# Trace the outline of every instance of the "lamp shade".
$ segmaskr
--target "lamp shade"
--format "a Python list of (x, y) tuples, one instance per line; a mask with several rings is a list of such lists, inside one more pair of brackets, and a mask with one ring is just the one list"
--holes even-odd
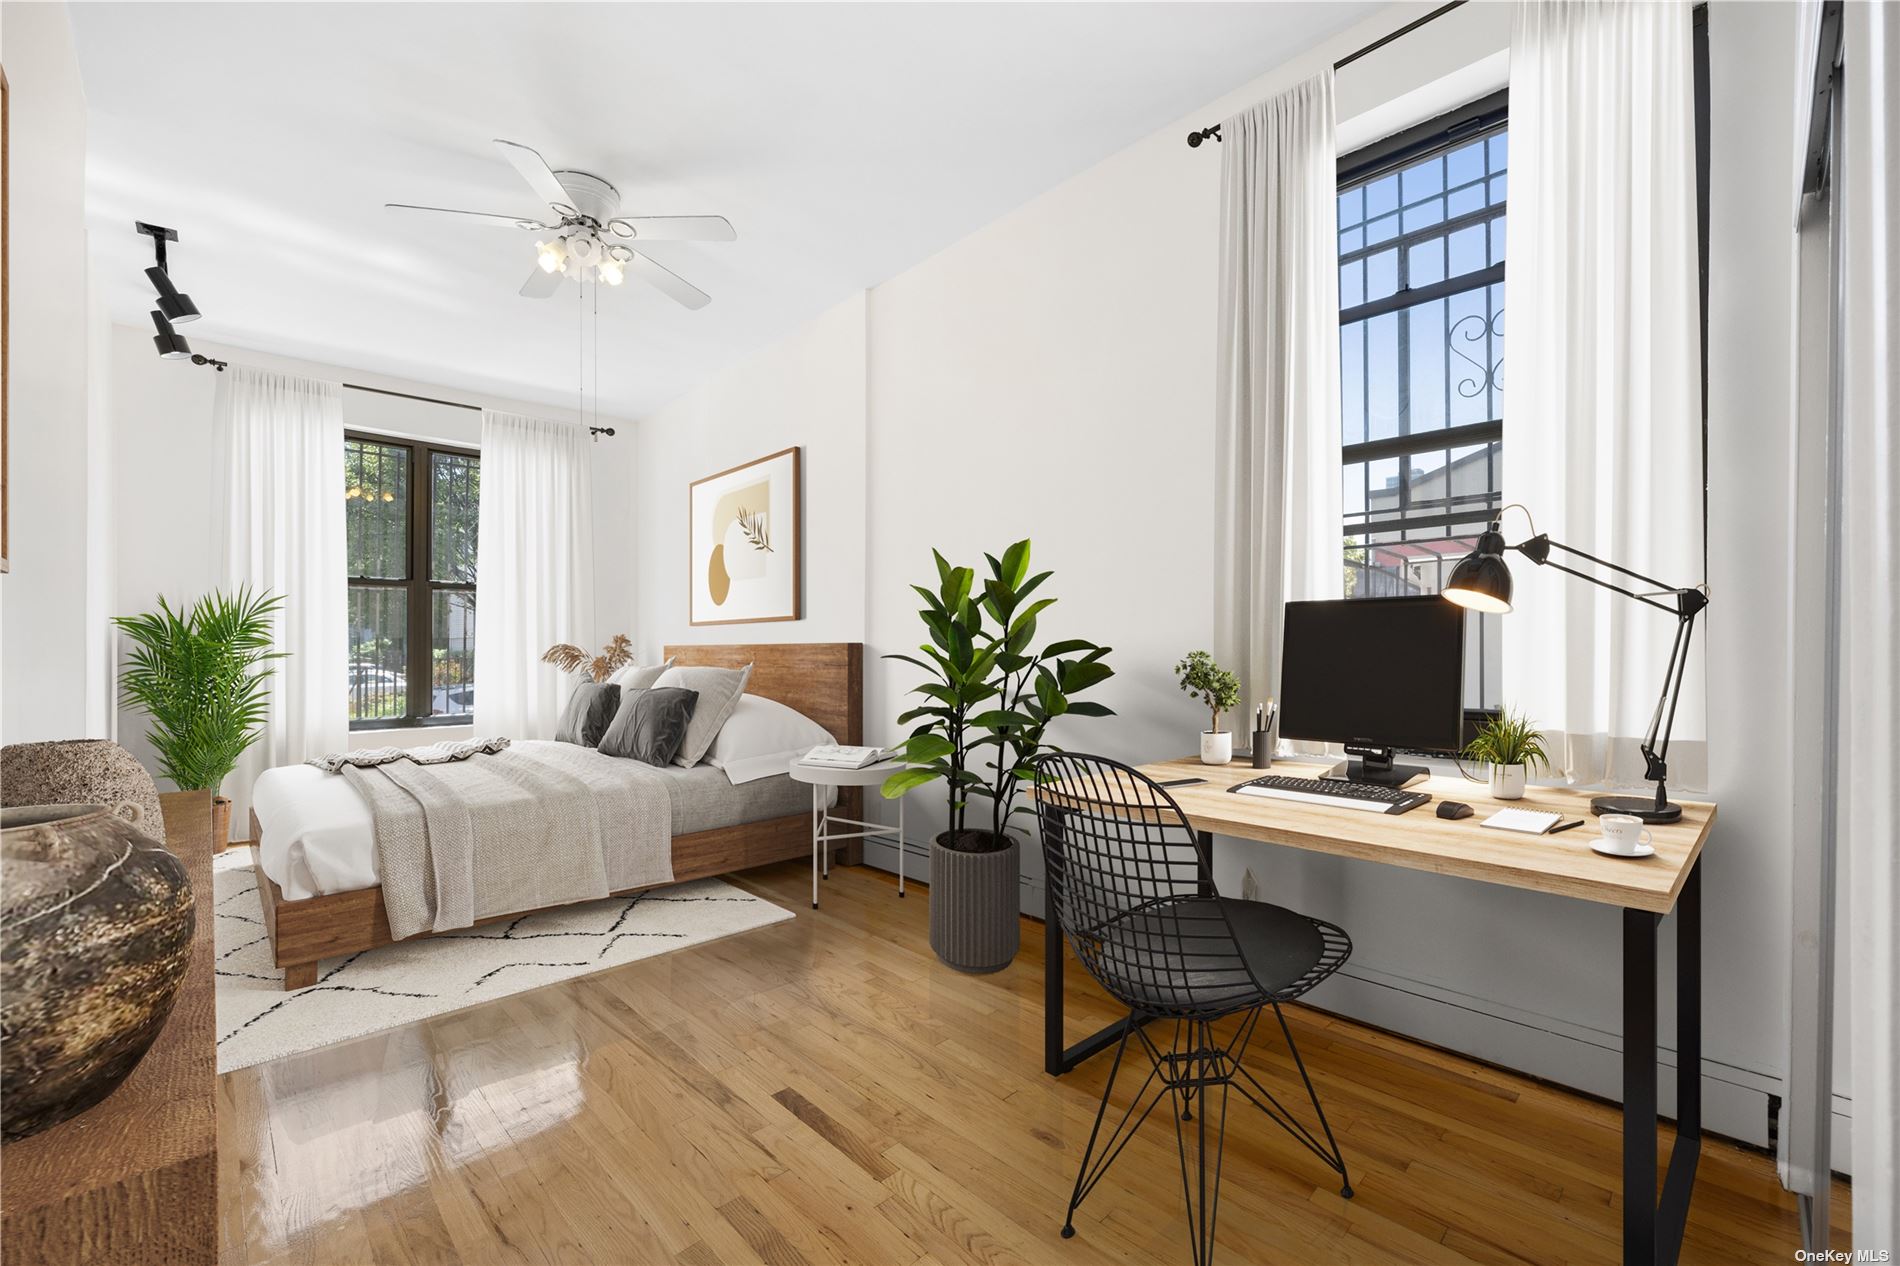
[(177, 334), (161, 312), (154, 310), (151, 314), (157, 332), (153, 341), (161, 357), (167, 359), (188, 359), (191, 355), (191, 349), (185, 338)]
[(189, 295), (177, 291), (164, 270), (156, 266), (145, 270), (158, 296), (156, 301), (160, 311), (170, 323), (177, 324), (197, 320), (201, 315)]
[(1442, 592), (1442, 596), (1461, 607), (1485, 613), (1508, 613), (1512, 608), (1513, 580), (1503, 556), (1504, 546), (1502, 535), (1494, 528), (1482, 534), (1475, 549), (1455, 566)]

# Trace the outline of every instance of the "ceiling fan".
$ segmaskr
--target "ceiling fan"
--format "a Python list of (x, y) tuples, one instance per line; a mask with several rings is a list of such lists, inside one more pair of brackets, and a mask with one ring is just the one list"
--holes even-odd
[(534, 218), (387, 202), (388, 209), (451, 215), (498, 227), (550, 234), (536, 243), (537, 264), (518, 293), (529, 298), (548, 298), (559, 289), (563, 278), (589, 279), (619, 286), (629, 271), (692, 310), (706, 306), (710, 297), (630, 244), (645, 241), (731, 241), (737, 237), (730, 223), (721, 216), (619, 216), (620, 196), (611, 183), (588, 172), (552, 169), (537, 151), (525, 145), (496, 138), (494, 142), (554, 216), (552, 223)]

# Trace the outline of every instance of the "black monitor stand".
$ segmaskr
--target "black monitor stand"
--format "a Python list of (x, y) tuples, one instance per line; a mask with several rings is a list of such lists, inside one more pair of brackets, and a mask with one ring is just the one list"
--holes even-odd
[(1359, 743), (1346, 743), (1345, 751), (1354, 758), (1335, 766), (1331, 776), (1354, 782), (1401, 788), (1430, 775), (1430, 770), (1424, 766), (1394, 763), (1394, 750), (1390, 747)]

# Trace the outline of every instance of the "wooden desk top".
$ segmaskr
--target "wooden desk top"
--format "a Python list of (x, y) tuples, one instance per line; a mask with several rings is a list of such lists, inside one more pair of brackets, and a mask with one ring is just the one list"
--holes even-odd
[(4, 1218), (0, 1220), (0, 1254), (11, 1264), (209, 1264), (217, 1260), (216, 1199), (214, 908), (211, 849), (211, 795), (203, 791), (162, 793), (168, 848), (187, 866), (198, 907), (191, 962), (163, 1031), (133, 1072), (103, 1101), (79, 1115), (0, 1149), (0, 1167), (4, 1167)]
[[(1434, 777), (1407, 788), (1432, 795), (1432, 803), (1398, 816), (1233, 794), (1227, 788), (1265, 773), (1318, 777), (1327, 766), (1276, 760), (1271, 771), (1256, 770), (1246, 763), (1207, 767), (1192, 757), (1139, 766), (1140, 771), (1159, 782), (1186, 777), (1205, 778), (1204, 784), (1167, 789), (1198, 830), (1664, 914), (1670, 910), (1707, 839), (1717, 810), (1715, 804), (1680, 801), (1684, 816), (1676, 823), (1651, 827), (1656, 855), (1645, 859), (1612, 858), (1595, 853), (1589, 845), (1601, 835), (1589, 806), (1593, 793), (1532, 785), (1518, 802), (1493, 801), (1485, 785), (1454, 777)], [(1561, 812), (1568, 818), (1583, 817), (1586, 825), (1552, 836), (1535, 836), (1480, 826), (1493, 811), (1508, 807)], [(1436, 804), (1447, 799), (1471, 804), (1473, 816), (1451, 821), (1436, 817)]]

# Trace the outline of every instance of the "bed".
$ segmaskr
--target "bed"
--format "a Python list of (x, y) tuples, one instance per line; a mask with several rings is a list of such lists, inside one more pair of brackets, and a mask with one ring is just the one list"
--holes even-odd
[[(307, 840), (299, 847), (304, 871), (292, 872), (292, 850), (282, 838), (269, 838), (255, 808), (251, 816), (256, 881), (275, 963), (283, 971), (286, 990), (315, 984), (320, 961), (394, 943), (380, 885), (374, 882), (373, 853), (346, 833), (333, 832), (329, 843)], [(678, 772), (682, 787), (698, 782), (698, 794), (677, 798), (671, 847), (673, 884), (811, 855), (812, 825), (809, 793), (782, 776), (728, 789), (733, 795), (710, 795), (722, 773), (704, 765)], [(679, 664), (730, 667), (754, 665), (746, 691), (791, 706), (831, 732), (842, 745), (862, 744), (862, 643), (790, 643), (666, 646), (663, 653)], [(331, 798), (357, 795), (342, 779), (310, 769), (316, 779), (331, 779), (313, 794)], [(839, 813), (861, 817), (861, 788), (845, 790)], [(327, 890), (319, 895), (285, 896), (286, 883), (294, 893), (308, 892), (318, 883)], [(283, 810), (266, 805), (265, 819), (286, 822)], [(518, 910), (479, 921), (516, 917), (532, 911)], [(314, 818), (323, 816), (306, 797)]]

